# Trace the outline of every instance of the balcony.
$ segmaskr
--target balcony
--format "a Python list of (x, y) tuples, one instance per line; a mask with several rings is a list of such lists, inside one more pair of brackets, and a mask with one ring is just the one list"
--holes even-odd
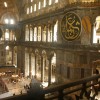
[[(94, 100), (95, 100), (97, 99), (95, 98), (99, 98), (97, 100), (98, 100), (99, 100), (100, 96), (99, 94), (100, 88), (100, 83), (99, 78), (100, 80), (100, 75), (96, 75), (94, 76), (88, 77), (74, 82), (61, 84), (57, 85), (51, 86), (48, 87), (43, 89), (44, 88), (38, 87), (41, 85), (36, 84), (32, 84), (31, 86), (33, 85), (33, 87), (29, 87), (31, 88), (27, 91), (27, 93), (19, 95), (17, 95), (3, 99), (1, 100), (91, 100), (89, 99)], [(89, 94), (93, 93), (92, 94), (92, 95)], [(37, 89), (36, 91), (34, 90)]]

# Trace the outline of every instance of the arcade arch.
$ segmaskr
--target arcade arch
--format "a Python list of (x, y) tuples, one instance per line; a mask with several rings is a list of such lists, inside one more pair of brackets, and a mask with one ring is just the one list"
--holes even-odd
[[(51, 56), (52, 55), (48, 55), (48, 53), (50, 54), (51, 52), (46, 53), (48, 52), (45, 50), (41, 50), (35, 49), (30, 52), (30, 50), (26, 48), (25, 49), (25, 77), (30, 76), (30, 77), (34, 77), (41, 81), (42, 83), (46, 83), (50, 85), (52, 83), (56, 81), (55, 80), (56, 76), (55, 78), (56, 63), (56, 53), (54, 52), (55, 53)], [(50, 70), (51, 68), (51, 72)], [(49, 81), (50, 83), (48, 83)]]
[(43, 25), (39, 25), (35, 26), (37, 25), (34, 26), (30, 25), (26, 25), (25, 28), (25, 41), (32, 41), (41, 42), (39, 41), (44, 42), (57, 42), (58, 27), (58, 20), (53, 21), (55, 22), (49, 23), (48, 21), (48, 24), (43, 23), (45, 24)]

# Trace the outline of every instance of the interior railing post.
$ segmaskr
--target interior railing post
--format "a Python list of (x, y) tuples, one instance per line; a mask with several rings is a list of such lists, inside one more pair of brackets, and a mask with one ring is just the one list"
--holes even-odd
[(80, 94), (80, 98), (83, 99), (83, 94), (87, 95), (85, 94), (87, 94), (86, 87), (86, 83), (83, 83), (82, 85), (82, 89)]
[(45, 100), (45, 95), (43, 90), (41, 93), (40, 100)]
[(64, 100), (63, 97), (63, 90), (59, 90), (59, 93), (58, 100)]

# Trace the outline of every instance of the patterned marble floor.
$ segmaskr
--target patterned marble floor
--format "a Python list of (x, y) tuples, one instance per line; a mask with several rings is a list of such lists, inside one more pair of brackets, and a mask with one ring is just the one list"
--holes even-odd
[(6, 85), (8, 88), (9, 92), (8, 92), (1, 94), (0, 95), (0, 100), (3, 98), (10, 97), (8, 96), (18, 95), (22, 93), (26, 93), (27, 91), (24, 87), (25, 85), (29, 85), (29, 84), (31, 80), (32, 79), (27, 78), (23, 78), (18, 82), (14, 83), (12, 82), (8, 82), (8, 78), (3, 78), (3, 80), (6, 84)]

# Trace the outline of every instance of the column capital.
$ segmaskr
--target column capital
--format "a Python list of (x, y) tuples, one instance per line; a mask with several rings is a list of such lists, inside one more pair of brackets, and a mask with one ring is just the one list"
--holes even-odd
[(51, 60), (54, 55), (54, 52), (51, 52), (51, 53), (47, 55), (47, 59), (50, 60)]

